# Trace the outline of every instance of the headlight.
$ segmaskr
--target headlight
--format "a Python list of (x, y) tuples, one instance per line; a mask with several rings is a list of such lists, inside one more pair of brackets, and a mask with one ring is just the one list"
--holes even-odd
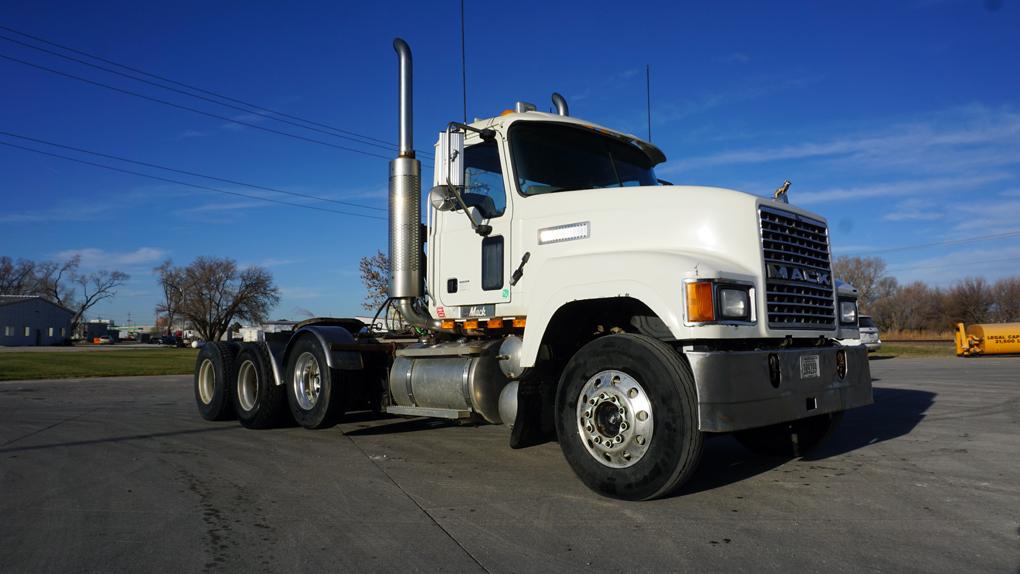
[(685, 283), (686, 316), (684, 321), (694, 324), (702, 324), (736, 322), (752, 322), (752, 315), (751, 294), (754, 286), (730, 283), (724, 283), (718, 280), (708, 279), (704, 280), (690, 281)]
[(857, 304), (853, 301), (840, 301), (840, 321), (845, 324), (857, 323)]
[(720, 313), (723, 318), (732, 319), (749, 319), (750, 304), (748, 291), (744, 289), (720, 288), (718, 292), (720, 301)]

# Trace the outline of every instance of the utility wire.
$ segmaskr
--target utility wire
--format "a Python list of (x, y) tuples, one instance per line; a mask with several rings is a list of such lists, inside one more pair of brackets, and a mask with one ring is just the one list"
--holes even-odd
[(387, 211), (386, 208), (362, 205), (352, 202), (327, 198), (265, 186), (179, 169), (142, 161), (129, 159), (124, 157), (90, 150), (22, 135), (16, 133), (0, 130), (0, 134), (11, 137), (100, 157), (191, 176), (218, 181), (271, 192), (283, 194), (364, 209), (380, 211)]
[(330, 147), (388, 160), (389, 157), (366, 151), (339, 145), (251, 123), (212, 113), (139, 93), (100, 82), (30, 62), (6, 55), (0, 53), (0, 58), (65, 77), (128, 95), (221, 120), (297, 139)]
[(343, 215), (378, 220), (386, 220), (386, 218), (378, 216), (347, 212), (326, 208), (263, 197), (225, 190), (144, 173), (54, 153), (41, 150), (8, 142), (0, 141), (0, 145), (16, 148), (47, 156), (122, 173), (134, 175), (160, 181), (213, 192), (283, 205)]
[(340, 145), (268, 127), (262, 126), (194, 108), (107, 84), (51, 68), (6, 55), (0, 53), (0, 58), (15, 62), (26, 66), (49, 72), (54, 74), (128, 95), (206, 116), (255, 129), (333, 148), (387, 160), (392, 158), (380, 154)]
[[(0, 29), (5, 30), (44, 44), (77, 54), (145, 76), (222, 99), (244, 105), (262, 112), (288, 118), (356, 137), (386, 145), (390, 148), (397, 148), (390, 142), (333, 126), (275, 110), (192, 85), (178, 81), (101, 57), (91, 53), (47, 40), (0, 24)], [(36, 49), (40, 48), (19, 42), (18, 43)], [(95, 67), (94, 65), (75, 59), (75, 60)], [(118, 73), (104, 68), (100, 68), (114, 73)], [(18, 42), (9, 38), (4, 38), (10, 41)], [(62, 57), (69, 58), (64, 55), (56, 54)], [(421, 153), (428, 156), (427, 152)]]
[(1020, 229), (1011, 231), (995, 234), (934, 242), (922, 244), (903, 246), (885, 249), (875, 250), (865, 253), (858, 253), (855, 255), (871, 255), (875, 254), (896, 252), (931, 247), (961, 244), (989, 240), (1006, 238), (1020, 236)]
[(902, 267), (895, 265), (890, 265), (889, 271), (895, 273), (899, 273), (904, 271), (930, 269), (936, 269), (953, 268), (983, 264), (1019, 260), (1020, 256), (992, 259), (973, 261), (966, 261), (958, 263), (935, 265), (918, 265)]
[(243, 112), (258, 115), (265, 118), (323, 134), (348, 140), (357, 143), (383, 149), (390, 151), (395, 150), (397, 146), (390, 144), (383, 144), (360, 140), (350, 136), (335, 133), (326, 130), (308, 126), (292, 121), (273, 117), (249, 108), (222, 102), (213, 98), (200, 95), (152, 81), (106, 67), (91, 63), (87, 61), (26, 43), (0, 34), (0, 39), (84, 65), (149, 85)]

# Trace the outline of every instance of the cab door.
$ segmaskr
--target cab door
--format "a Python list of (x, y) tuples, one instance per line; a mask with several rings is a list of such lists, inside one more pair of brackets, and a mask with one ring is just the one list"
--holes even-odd
[[(507, 180), (504, 174), (503, 148), (497, 137), (487, 141), (478, 138), (468, 139), (464, 149), (465, 183), (463, 195), (466, 204), (480, 213), (484, 225), (490, 225), (493, 231), (484, 237), (475, 232), (468, 215), (461, 209), (432, 212), (435, 218), (435, 232), (430, 239), (435, 248), (430, 270), (435, 278), (431, 282), (437, 307), (484, 306), (510, 302), (509, 275), (510, 238), (512, 207), (507, 190)], [(448, 314), (444, 308), (443, 316), (452, 317), (468, 317), (469, 311), (451, 310)], [(473, 312), (477, 316), (490, 316), (487, 310)]]

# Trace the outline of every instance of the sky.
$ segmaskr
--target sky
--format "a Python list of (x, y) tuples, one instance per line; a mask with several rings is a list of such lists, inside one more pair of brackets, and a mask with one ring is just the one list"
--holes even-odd
[[(273, 319), (362, 314), (358, 259), (387, 248), (386, 206), (387, 162), (397, 135), (395, 35), (407, 39), (415, 56), (415, 146), (429, 151), (441, 127), (463, 117), (459, 0), (427, 2), (39, 2), (5, 3), (0, 24), (0, 256), (57, 261), (81, 254), (83, 270), (117, 269), (132, 276), (114, 298), (95, 307), (90, 317), (150, 325), (160, 292), (152, 269), (167, 257), (182, 266), (199, 256), (226, 257), (270, 269), (282, 294)], [(721, 186), (765, 196), (789, 178), (791, 201), (829, 219), (835, 255), (882, 256), (899, 282), (919, 280), (944, 287), (968, 275), (995, 278), (1020, 273), (1020, 4), (1009, 0), (951, 0), (755, 2), (485, 2), (465, 0), (467, 111), (470, 118), (493, 116), (522, 99), (549, 111), (552, 91), (563, 93), (573, 115), (644, 137), (647, 133), (646, 65), (651, 75), (651, 137), (669, 159), (656, 173), (672, 183)], [(207, 91), (199, 92), (144, 75), (143, 79), (204, 97), (207, 101), (114, 74), (53, 53), (136, 76), (141, 71)], [(290, 125), (253, 112), (238, 100), (301, 118)], [(104, 62), (39, 40), (103, 58)]]

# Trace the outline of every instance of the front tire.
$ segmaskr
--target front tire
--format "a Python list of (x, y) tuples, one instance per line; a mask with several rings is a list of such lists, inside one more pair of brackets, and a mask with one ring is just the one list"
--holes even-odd
[(696, 389), (690, 368), (678, 352), (660, 341), (643, 335), (621, 334), (601, 337), (582, 347), (570, 360), (562, 373), (556, 399), (556, 426), (560, 444), (567, 462), (582, 481), (593, 490), (605, 496), (628, 500), (645, 500), (666, 496), (686, 481), (696, 469), (702, 451), (703, 435), (697, 428)]
[(212, 421), (227, 420), (234, 416), (232, 393), (230, 389), (231, 384), (236, 378), (235, 360), (237, 348), (234, 344), (216, 341), (208, 343), (202, 347), (197, 357), (194, 378), (194, 393), (199, 413), (204, 419)]
[(343, 414), (345, 409), (344, 392), (341, 382), (340, 371), (332, 369), (328, 366), (322, 347), (314, 337), (304, 336), (297, 340), (288, 355), (286, 371), (288, 383), (287, 400), (292, 414), (296, 422), (303, 427), (310, 429), (326, 428), (335, 425)]

